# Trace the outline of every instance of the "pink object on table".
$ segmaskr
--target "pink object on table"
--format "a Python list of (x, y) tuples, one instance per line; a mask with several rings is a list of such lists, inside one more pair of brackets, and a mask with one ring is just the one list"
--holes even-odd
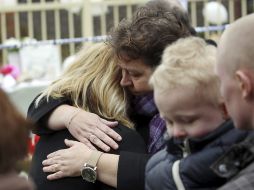
[(0, 68), (0, 73), (4, 75), (10, 74), (13, 78), (17, 79), (19, 77), (20, 73), (19, 67), (18, 69), (16, 66), (12, 65), (6, 65)]

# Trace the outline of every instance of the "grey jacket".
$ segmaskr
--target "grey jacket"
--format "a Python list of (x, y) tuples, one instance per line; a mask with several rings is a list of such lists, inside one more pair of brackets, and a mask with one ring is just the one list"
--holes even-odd
[(218, 189), (221, 190), (253, 190), (254, 188), (254, 163), (252, 163), (246, 168), (240, 172), (237, 176), (220, 188)]
[(251, 134), (247, 139), (240, 143), (235, 145), (224, 155), (220, 158), (213, 164), (212, 168), (219, 176), (224, 177), (230, 179), (230, 181), (228, 182), (223, 186), (218, 189), (221, 190), (253, 190), (254, 188), (254, 134)]

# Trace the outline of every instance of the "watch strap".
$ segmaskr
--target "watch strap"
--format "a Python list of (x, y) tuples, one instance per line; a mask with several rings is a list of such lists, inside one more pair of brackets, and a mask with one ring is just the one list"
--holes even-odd
[(92, 165), (90, 166), (96, 167), (98, 161), (100, 157), (103, 153), (104, 152), (96, 151), (92, 151), (91, 155), (87, 162), (85, 163), (90, 165)]

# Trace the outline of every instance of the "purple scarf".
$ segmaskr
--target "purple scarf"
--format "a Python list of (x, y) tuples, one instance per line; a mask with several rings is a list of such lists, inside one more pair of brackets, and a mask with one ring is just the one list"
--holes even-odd
[(163, 134), (164, 134), (166, 130), (166, 126), (165, 121), (161, 119), (156, 106), (154, 102), (153, 95), (153, 93), (150, 93), (144, 96), (136, 96), (133, 101), (134, 109), (138, 114), (146, 116), (151, 116), (152, 118), (150, 122), (149, 123), (149, 134), (148, 153), (154, 154), (163, 148), (164, 148), (165, 144), (165, 139), (164, 141)]

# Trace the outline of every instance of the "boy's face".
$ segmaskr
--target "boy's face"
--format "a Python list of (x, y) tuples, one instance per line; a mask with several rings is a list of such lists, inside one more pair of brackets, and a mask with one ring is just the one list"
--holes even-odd
[(126, 88), (134, 95), (139, 95), (144, 94), (152, 90), (148, 83), (150, 77), (153, 71), (152, 68), (144, 64), (142, 60), (140, 59), (135, 60), (121, 61), (119, 65), (121, 67), (122, 71), (122, 78), (120, 82), (121, 86), (125, 87)]
[(166, 122), (169, 135), (174, 137), (183, 139), (187, 137), (200, 137), (204, 136), (214, 130), (224, 121), (223, 116), (223, 111), (207, 103), (203, 102), (199, 98), (195, 96), (192, 89), (186, 88), (178, 88), (167, 90), (162, 92), (155, 88), (154, 91), (154, 96), (156, 104), (159, 110), (161, 116)]

